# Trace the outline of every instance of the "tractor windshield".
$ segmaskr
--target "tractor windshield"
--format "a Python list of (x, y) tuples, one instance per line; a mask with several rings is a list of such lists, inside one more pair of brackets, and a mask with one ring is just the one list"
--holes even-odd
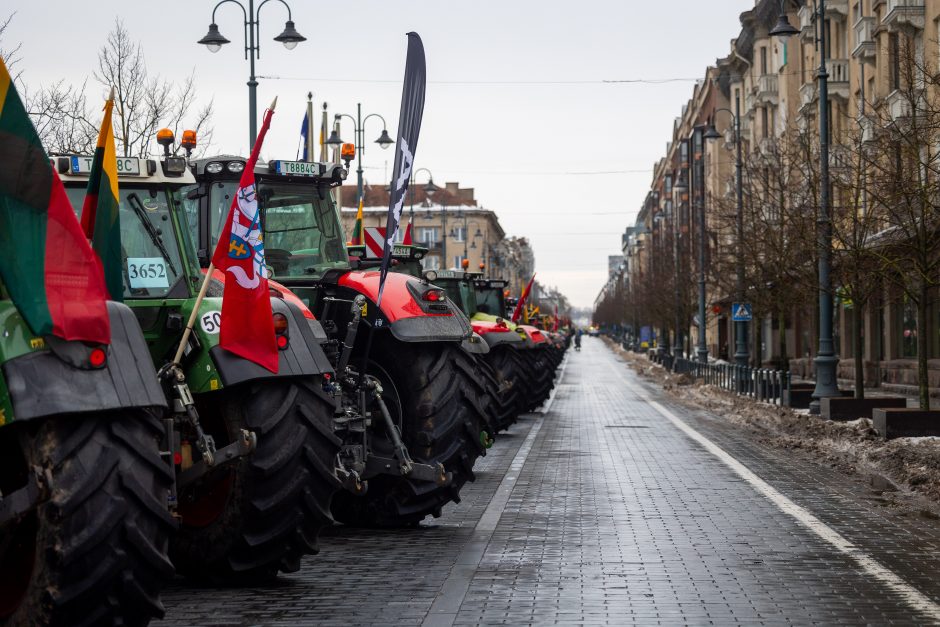
[(499, 316), (505, 316), (505, 310), (503, 296), (501, 288), (496, 287), (482, 286), (476, 286), (477, 311), (488, 314)]
[(345, 248), (343, 232), (329, 190), (312, 185), (261, 179), (258, 188), (258, 195), (261, 205), (266, 261), (275, 278), (294, 277), (308, 277), (318, 275), (331, 268), (344, 268), (348, 266), (348, 256)]
[[(124, 299), (165, 297), (186, 272), (174, 232), (174, 222), (171, 213), (172, 191), (161, 185), (146, 185), (134, 186), (121, 184), (119, 195), (119, 211), (121, 230), (121, 253), (124, 269)], [(80, 216), (86, 190), (84, 185), (70, 184), (65, 188), (76, 213)]]

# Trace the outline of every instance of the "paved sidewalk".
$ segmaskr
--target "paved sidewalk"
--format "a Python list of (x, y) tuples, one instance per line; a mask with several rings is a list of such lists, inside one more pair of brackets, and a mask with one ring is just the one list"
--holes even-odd
[[(828, 468), (781, 451), (764, 448), (720, 418), (674, 404), (658, 390), (641, 382), (600, 340), (586, 337), (582, 352), (571, 351), (550, 412), (525, 418), (478, 463), (478, 481), (464, 490), (464, 502), (446, 509), (442, 518), (413, 531), (367, 532), (337, 528), (324, 538), (321, 555), (306, 560), (303, 570), (266, 589), (192, 590), (179, 583), (166, 596), (167, 624), (382, 624), (618, 624), (926, 624), (940, 618), (940, 524), (934, 519), (903, 517), (885, 509), (868, 486)], [(846, 541), (837, 549), (832, 537)]]

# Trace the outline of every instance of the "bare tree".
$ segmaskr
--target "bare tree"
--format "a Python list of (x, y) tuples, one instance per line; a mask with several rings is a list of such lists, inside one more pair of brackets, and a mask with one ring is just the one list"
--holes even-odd
[(6, 19), (0, 21), (0, 56), (14, 80), (19, 80), (19, 73), (15, 71), (15, 67), (20, 60), (20, 52), (22, 45), (21, 41), (15, 44), (4, 44), (4, 38), (5, 34), (16, 14), (15, 12), (9, 15)]
[(149, 156), (155, 131), (163, 124), (178, 132), (185, 122), (194, 122), (190, 127), (203, 135), (202, 149), (207, 148), (212, 132), (209, 126), (212, 115), (212, 102), (197, 111), (194, 121), (189, 119), (196, 93), (193, 74), (175, 87), (167, 80), (149, 74), (141, 46), (135, 42), (120, 19), (115, 19), (115, 24), (99, 54), (99, 64), (94, 78), (104, 86), (115, 90), (115, 134), (119, 152), (126, 156)]
[(869, 238), (869, 248), (880, 264), (882, 278), (897, 288), (906, 300), (916, 306), (916, 345), (920, 404), (923, 409), (929, 408), (928, 379), (928, 315), (940, 281), (940, 209), (937, 205), (940, 194), (940, 156), (937, 148), (940, 144), (940, 84), (914, 41), (907, 34), (899, 33), (897, 42), (892, 44), (892, 81), (896, 89), (874, 111), (876, 133), (872, 150), (866, 151), (869, 176), (866, 187), (883, 228)]
[(832, 209), (833, 243), (833, 274), (843, 302), (852, 314), (852, 333), (854, 362), (855, 398), (864, 398), (865, 373), (864, 362), (863, 313), (881, 288), (880, 270), (881, 264), (871, 244), (871, 237), (882, 227), (876, 204), (870, 201), (867, 188), (868, 166), (870, 147), (865, 140), (864, 117), (859, 121), (848, 119), (847, 130), (835, 139), (831, 147), (832, 162), (830, 170), (834, 203)]

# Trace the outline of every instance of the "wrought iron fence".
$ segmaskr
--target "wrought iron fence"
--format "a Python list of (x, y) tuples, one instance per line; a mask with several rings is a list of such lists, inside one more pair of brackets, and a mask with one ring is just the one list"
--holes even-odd
[(667, 355), (657, 355), (656, 361), (673, 372), (686, 374), (702, 379), (706, 384), (713, 385), (760, 402), (783, 406), (791, 386), (790, 373), (785, 371), (762, 368), (754, 368), (725, 363), (708, 363)]

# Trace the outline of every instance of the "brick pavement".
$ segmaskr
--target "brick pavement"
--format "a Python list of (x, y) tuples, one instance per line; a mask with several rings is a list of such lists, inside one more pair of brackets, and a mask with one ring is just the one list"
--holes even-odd
[[(179, 583), (165, 594), (168, 625), (269, 624), (656, 624), (912, 624), (925, 622), (904, 601), (858, 569), (857, 564), (805, 529), (698, 444), (689, 439), (623, 383), (642, 384), (598, 339), (586, 338), (581, 353), (572, 352), (551, 410), (542, 417), (526, 417), (478, 463), (478, 481), (463, 490), (464, 501), (419, 529), (387, 532), (334, 529), (323, 540), (322, 553), (305, 561), (302, 571), (264, 589), (192, 590)], [(904, 518), (884, 509), (864, 483), (804, 458), (764, 448), (717, 417), (673, 405), (659, 391), (646, 387), (650, 394), (765, 480), (936, 601), (940, 595), (937, 581), (940, 529), (936, 520)], [(535, 421), (541, 421), (527, 457), (512, 463)]]

